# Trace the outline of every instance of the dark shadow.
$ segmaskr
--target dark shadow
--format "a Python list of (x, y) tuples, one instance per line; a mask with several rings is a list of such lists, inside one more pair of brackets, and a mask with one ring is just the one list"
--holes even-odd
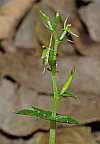
[(91, 131), (94, 132), (100, 131), (100, 121), (96, 121), (89, 123), (85, 124), (85, 126), (87, 126), (91, 127)]
[(91, 3), (93, 2), (89, 0), (88, 1), (78, 0), (75, 1), (76, 5), (76, 6), (78, 9), (84, 6), (86, 6), (90, 4)]

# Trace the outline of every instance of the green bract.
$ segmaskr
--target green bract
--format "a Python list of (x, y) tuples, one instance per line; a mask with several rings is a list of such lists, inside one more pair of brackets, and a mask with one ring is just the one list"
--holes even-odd
[(68, 77), (68, 79), (63, 86), (61, 91), (60, 94), (61, 96), (66, 90), (67, 92), (67, 89), (71, 86), (74, 76), (75, 71), (75, 67), (74, 66), (70, 73)]

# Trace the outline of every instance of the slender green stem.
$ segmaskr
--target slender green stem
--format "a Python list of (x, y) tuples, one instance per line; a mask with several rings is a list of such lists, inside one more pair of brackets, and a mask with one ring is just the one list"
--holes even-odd
[(56, 142), (56, 121), (50, 121), (50, 129), (49, 140), (49, 144), (55, 144)]
[[(58, 41), (55, 41), (54, 48), (54, 57), (52, 62), (53, 62), (51, 66), (51, 74), (53, 85), (53, 91), (54, 95), (52, 105), (52, 115), (54, 118), (55, 119), (56, 119), (56, 115), (59, 102), (58, 92), (57, 79), (56, 70), (57, 72), (56, 67), (56, 57), (58, 45)], [(49, 140), (49, 144), (55, 144), (56, 142), (56, 121), (50, 121), (50, 131)]]
[(58, 106), (58, 102), (59, 98), (58, 100), (59, 96), (58, 98), (58, 92), (57, 81), (56, 74), (53, 74), (52, 72), (52, 77), (53, 85), (54, 95), (52, 105), (52, 113), (53, 117), (56, 117), (56, 114)]
[[(56, 73), (54, 72), (55, 73), (51, 72), (53, 84), (53, 88), (54, 94), (52, 105), (52, 115), (56, 120), (56, 115), (58, 104), (58, 90), (57, 86)], [(50, 121), (50, 131), (49, 140), (49, 144), (55, 144), (56, 142), (56, 121)]]

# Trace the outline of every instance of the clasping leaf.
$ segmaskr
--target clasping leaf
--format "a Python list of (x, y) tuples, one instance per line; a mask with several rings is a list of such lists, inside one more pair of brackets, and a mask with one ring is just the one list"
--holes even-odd
[(59, 122), (63, 123), (76, 124), (80, 124), (80, 122), (72, 117), (68, 115), (66, 115), (56, 114), (56, 115), (55, 119), (52, 115), (52, 112), (50, 111), (46, 111), (32, 106), (32, 108), (23, 109), (17, 112), (16, 114), (22, 115), (26, 115), (34, 117), (41, 118), (47, 120)]

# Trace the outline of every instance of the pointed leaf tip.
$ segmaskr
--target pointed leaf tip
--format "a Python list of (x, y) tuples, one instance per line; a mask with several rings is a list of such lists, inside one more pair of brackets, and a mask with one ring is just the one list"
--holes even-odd
[(76, 66), (74, 65), (71, 71), (71, 75), (73, 75), (76, 71)]
[(76, 67), (74, 65), (72, 69), (73, 70), (71, 70), (67, 80), (63, 86), (61, 91), (60, 94), (61, 95), (68, 90), (68, 89), (71, 85), (73, 80), (75, 71), (76, 71)]

